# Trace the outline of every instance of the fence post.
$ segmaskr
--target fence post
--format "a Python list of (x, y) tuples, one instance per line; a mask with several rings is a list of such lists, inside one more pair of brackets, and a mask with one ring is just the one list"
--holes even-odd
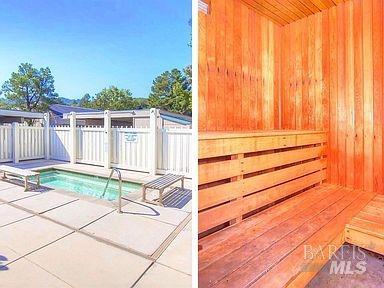
[(71, 164), (75, 164), (77, 159), (77, 141), (76, 120), (76, 114), (75, 112), (71, 112), (69, 116), (70, 122), (70, 162)]
[(50, 122), (49, 113), (44, 113), (44, 132), (45, 142), (44, 140), (45, 146), (45, 159), (49, 160), (50, 158)]
[(105, 157), (104, 168), (109, 169), (111, 165), (111, 153), (112, 147), (111, 122), (111, 114), (109, 110), (105, 110), (107, 111), (104, 111), (104, 153)]
[(13, 146), (13, 163), (19, 163), (20, 148), (19, 135), (18, 123), (17, 122), (13, 122), (12, 124)]
[(152, 176), (156, 174), (157, 166), (157, 123), (158, 109), (152, 108), (150, 110), (150, 124), (149, 128), (150, 128), (148, 145), (150, 146), (148, 148), (149, 172)]

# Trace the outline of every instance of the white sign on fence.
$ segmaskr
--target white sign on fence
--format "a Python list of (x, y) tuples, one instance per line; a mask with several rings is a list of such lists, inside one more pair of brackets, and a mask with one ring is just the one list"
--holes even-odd
[(138, 137), (138, 136), (136, 132), (125, 132), (124, 136), (125, 138), (125, 142), (132, 143), (137, 143)]

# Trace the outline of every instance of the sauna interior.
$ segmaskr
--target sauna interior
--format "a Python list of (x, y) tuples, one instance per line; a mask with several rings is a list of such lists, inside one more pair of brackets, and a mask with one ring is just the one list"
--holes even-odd
[[(384, 255), (383, 124), (384, 0), (263, 0), (199, 0), (199, 82), (199, 176), (199, 287), (305, 287), (328, 261), (333, 252), (329, 247), (339, 248), (346, 242)], [(309, 257), (303, 252), (305, 247), (317, 247)]]

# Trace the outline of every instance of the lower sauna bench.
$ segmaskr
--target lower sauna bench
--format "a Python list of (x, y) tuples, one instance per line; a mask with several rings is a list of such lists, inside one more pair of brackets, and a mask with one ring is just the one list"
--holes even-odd
[(358, 226), (357, 215), (373, 203), (384, 208), (383, 198), (371, 193), (346, 188), (325, 183), (326, 179), (326, 133), (314, 131), (273, 131), (249, 133), (205, 133), (200, 136), (199, 143), (199, 287), (304, 287), (326, 263), (331, 256), (347, 240), (345, 236)]

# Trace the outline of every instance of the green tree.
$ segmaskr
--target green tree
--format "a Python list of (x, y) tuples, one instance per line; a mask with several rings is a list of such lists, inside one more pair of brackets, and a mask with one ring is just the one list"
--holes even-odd
[(134, 109), (145, 109), (149, 108), (148, 98), (134, 98)]
[(12, 109), (18, 109), (28, 111), (46, 111), (49, 105), (50, 104), (58, 102), (58, 95), (55, 91), (54, 84), (54, 78), (49, 67), (37, 69), (32, 66), (32, 64), (27, 63), (23, 63), (19, 65), (18, 71), (11, 74), (11, 78), (2, 85), (1, 90), (5, 97), (8, 107)]
[(86, 93), (82, 98), (76, 101), (77, 102), (77, 106), (88, 108), (92, 107), (92, 101), (91, 97), (89, 93)]
[(105, 88), (100, 92), (96, 94), (91, 103), (90, 106), (92, 108), (104, 110), (108, 109), (109, 110), (119, 110), (134, 109), (134, 105), (135, 105), (134, 101), (132, 97), (132, 93), (127, 89), (120, 89), (115, 86), (110, 86), (109, 88)]
[(148, 100), (150, 107), (162, 109), (172, 112), (188, 115), (192, 114), (192, 75), (192, 70), (191, 66), (187, 66), (183, 71), (176, 69), (164, 72), (154, 80)]

